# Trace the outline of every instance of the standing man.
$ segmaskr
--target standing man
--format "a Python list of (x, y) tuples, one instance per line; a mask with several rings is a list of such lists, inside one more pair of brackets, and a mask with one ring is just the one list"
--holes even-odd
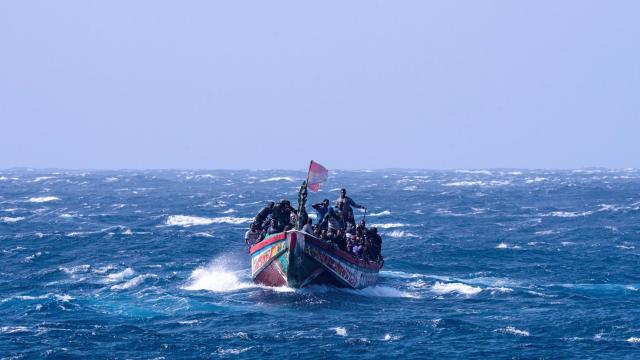
[(347, 221), (355, 228), (355, 219), (353, 215), (353, 207), (366, 210), (367, 208), (354, 202), (351, 198), (346, 195), (347, 194), (346, 189), (342, 188), (341, 193), (336, 202), (338, 208), (345, 213)]

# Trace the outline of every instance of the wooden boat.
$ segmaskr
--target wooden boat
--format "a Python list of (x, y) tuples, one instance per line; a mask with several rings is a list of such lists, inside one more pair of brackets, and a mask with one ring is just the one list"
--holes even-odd
[(252, 264), (252, 277), (254, 282), (274, 287), (283, 286), (299, 288), (312, 284), (324, 284), (358, 289), (373, 285), (377, 282), (379, 270), (383, 267), (384, 261), (369, 261), (358, 259), (351, 254), (341, 250), (330, 244), (302, 231), (293, 230), (271, 235), (250, 248)]

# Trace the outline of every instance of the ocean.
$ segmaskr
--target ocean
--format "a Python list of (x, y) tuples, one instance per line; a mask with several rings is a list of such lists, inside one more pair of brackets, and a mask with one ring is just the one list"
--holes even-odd
[(0, 171), (0, 358), (131, 359), (287, 358), (350, 359), (398, 358), (521, 359), (609, 359), (640, 358), (640, 171), (632, 169), (423, 171), (419, 170), (333, 171), (319, 193), (310, 193), (310, 202), (336, 198), (344, 186), (355, 201), (368, 207), (367, 223), (377, 226), (383, 237), (384, 266), (377, 286), (355, 291), (316, 285), (305, 289), (271, 288), (251, 283), (250, 259), (242, 237), (252, 218), (267, 200), (290, 199), (294, 205), (304, 171), (81, 171), (20, 169)]

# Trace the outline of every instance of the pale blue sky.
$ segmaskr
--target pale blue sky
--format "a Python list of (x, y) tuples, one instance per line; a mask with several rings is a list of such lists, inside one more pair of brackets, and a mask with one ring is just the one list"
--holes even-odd
[(640, 167), (640, 1), (111, 1), (1, 1), (0, 11), (0, 167), (127, 168), (305, 168), (312, 157), (331, 168), (468, 168), (513, 167), (517, 168)]

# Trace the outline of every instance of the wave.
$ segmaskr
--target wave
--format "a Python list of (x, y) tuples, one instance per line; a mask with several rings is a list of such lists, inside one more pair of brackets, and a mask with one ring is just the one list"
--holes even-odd
[(394, 335), (387, 333), (383, 338), (382, 340), (385, 341), (392, 341), (399, 340), (401, 337), (402, 336)]
[(532, 179), (530, 178), (525, 181), (525, 183), (530, 184), (545, 181), (549, 179), (542, 177), (536, 177)]
[(377, 217), (378, 216), (386, 216), (391, 215), (391, 212), (389, 210), (385, 210), (378, 213), (370, 213), (369, 216)]
[(431, 287), (431, 291), (432, 291), (438, 294), (442, 294), (457, 293), (462, 295), (469, 296), (475, 295), (481, 292), (482, 288), (478, 287), (474, 287), (466, 284), (460, 283), (445, 283), (437, 282)]
[(121, 284), (119, 284), (111, 286), (111, 290), (124, 290), (132, 288), (137, 286), (143, 283), (144, 282), (148, 279), (152, 278), (156, 278), (159, 276), (152, 274), (143, 274), (129, 280)]
[(393, 228), (402, 227), (406, 226), (406, 224), (398, 223), (385, 223), (381, 224), (371, 224), (370, 227), (375, 227), (385, 229)]
[(205, 225), (225, 223), (228, 224), (240, 224), (252, 222), (253, 218), (237, 217), (220, 217), (212, 218), (192, 216), (182, 215), (170, 215), (166, 220), (165, 225), (172, 226), (181, 226), (185, 227)]
[(396, 238), (411, 237), (418, 237), (418, 236), (414, 234), (407, 231), (395, 230), (389, 233), (385, 233), (385, 235)]
[(260, 182), (264, 182), (281, 181), (287, 181), (292, 182), (295, 180), (291, 177), (273, 177), (271, 178), (259, 180)]
[(516, 328), (512, 326), (507, 326), (507, 327), (494, 330), (495, 332), (499, 332), (500, 333), (514, 335), (526, 337), (530, 336), (529, 332), (525, 330), (521, 330)]
[(135, 272), (132, 268), (128, 267), (122, 271), (108, 275), (107, 278), (108, 281), (113, 282), (121, 281), (135, 274)]
[(207, 290), (215, 292), (226, 292), (235, 291), (248, 288), (256, 287), (256, 284), (244, 282), (237, 277), (235, 273), (230, 271), (219, 265), (209, 265), (211, 266), (198, 268), (192, 272), (189, 278), (188, 283), (184, 288), (186, 290)]
[(512, 181), (504, 180), (493, 180), (488, 182), (482, 181), (460, 181), (442, 184), (444, 185), (442, 186), (464, 187), (462, 186), (503, 186), (510, 185)]
[(27, 332), (31, 331), (30, 328), (23, 326), (2, 326), (4, 327), (0, 327), (0, 333), (7, 334), (18, 333), (23, 332)]
[(0, 222), (9, 223), (13, 223), (24, 220), (26, 218), (24, 217), (0, 217)]
[(403, 291), (392, 287), (375, 285), (377, 286), (372, 286), (362, 289), (342, 289), (342, 291), (358, 295), (370, 297), (378, 297), (401, 298), (419, 298), (418, 295)]
[(337, 327), (333, 328), (330, 328), (330, 330), (334, 330), (338, 336), (343, 336), (343, 337), (348, 335), (347, 330), (343, 327)]
[(60, 200), (60, 198), (55, 196), (47, 196), (43, 197), (32, 197), (27, 200), (27, 202), (38, 203), (40, 203), (54, 201)]
[(454, 172), (456, 173), (473, 174), (488, 175), (492, 175), (492, 172), (488, 170), (470, 170), (463, 169), (459, 170), (455, 170)]
[(211, 238), (215, 236), (207, 232), (199, 232), (194, 234), (191, 236), (198, 237), (202, 237)]
[(583, 216), (587, 216), (593, 214), (593, 211), (574, 212), (566, 211), (554, 211), (556, 212), (552, 212), (545, 214), (543, 214), (540, 216), (553, 217), (570, 218)]
[(38, 182), (50, 179), (52, 179), (55, 177), (47, 176), (40, 176), (42, 177), (37, 177), (31, 182)]
[(626, 342), (633, 343), (640, 343), (640, 337), (631, 337), (627, 339)]

